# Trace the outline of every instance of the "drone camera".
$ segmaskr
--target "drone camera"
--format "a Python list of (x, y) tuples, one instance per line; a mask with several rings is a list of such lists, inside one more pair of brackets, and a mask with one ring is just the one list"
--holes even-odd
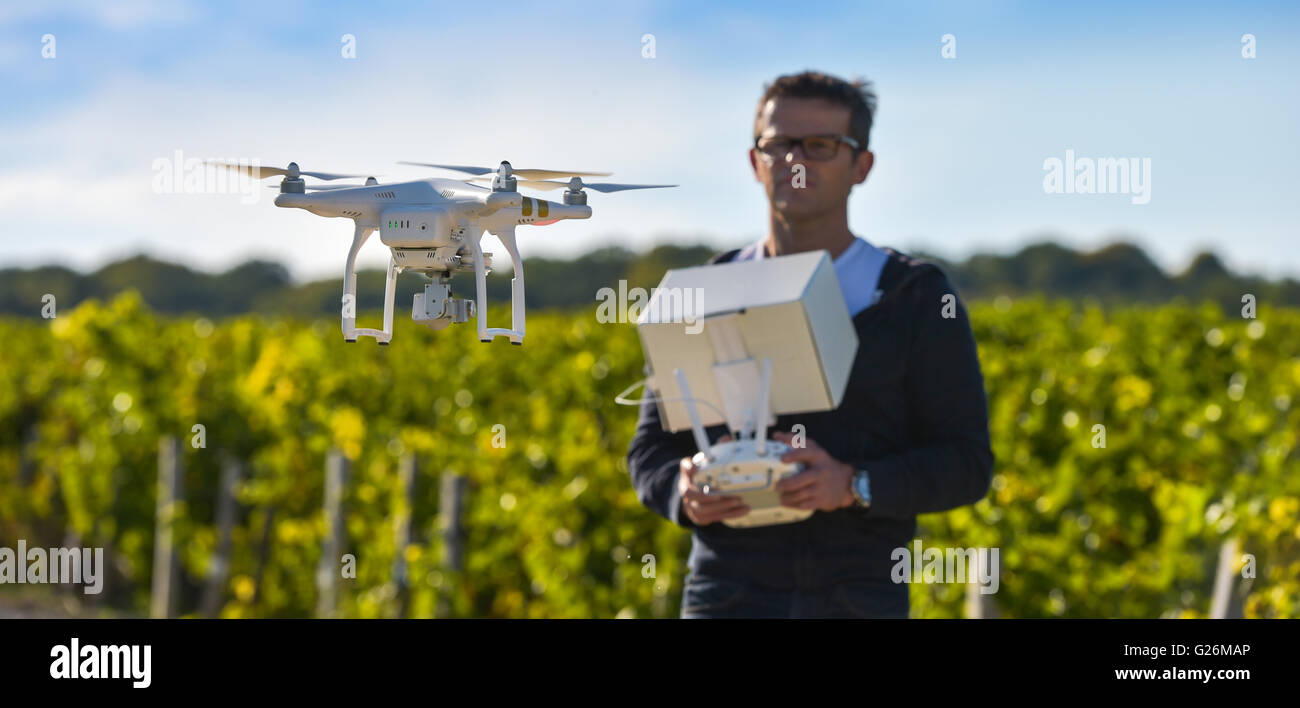
[(415, 294), (413, 300), (412, 319), (433, 329), (440, 329), (452, 323), (464, 323), (477, 314), (475, 301), (454, 297), (451, 292), (450, 282), (441, 281), (425, 284), (424, 292)]

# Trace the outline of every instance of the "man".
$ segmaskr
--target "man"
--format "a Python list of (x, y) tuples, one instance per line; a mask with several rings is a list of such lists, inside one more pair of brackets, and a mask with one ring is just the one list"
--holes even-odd
[[(942, 511), (977, 502), (989, 491), (993, 459), (989, 441), (986, 394), (967, 315), (945, 275), (935, 266), (854, 237), (847, 225), (847, 200), (852, 187), (865, 181), (875, 159), (867, 144), (876, 101), (866, 81), (850, 83), (815, 71), (780, 77), (766, 88), (758, 106), (749, 161), (769, 200), (769, 232), (763, 242), (715, 256), (709, 263), (825, 249), (831, 255), (860, 344), (841, 405), (831, 412), (778, 416), (772, 439), (798, 446), (782, 459), (805, 463), (805, 471), (778, 484), (784, 506), (816, 511), (802, 522), (736, 529), (719, 522), (748, 512), (736, 496), (705, 494), (692, 484), (695, 446), (690, 431), (664, 432), (656, 405), (647, 396), (626, 460), (640, 500), (657, 513), (694, 532), (681, 617), (908, 617), (908, 585), (891, 581), (892, 550), (907, 546), (916, 534), (916, 514)], [(725, 437), (725, 425), (707, 430), (711, 443)]]

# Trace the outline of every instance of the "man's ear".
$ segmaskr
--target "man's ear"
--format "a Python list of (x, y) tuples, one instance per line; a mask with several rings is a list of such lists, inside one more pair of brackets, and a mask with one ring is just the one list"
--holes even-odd
[(757, 181), (761, 181), (758, 174), (756, 152), (755, 148), (748, 148), (748, 155), (752, 170)]
[(874, 164), (874, 154), (868, 150), (863, 150), (857, 157), (854, 166), (854, 184), (860, 184), (865, 180)]

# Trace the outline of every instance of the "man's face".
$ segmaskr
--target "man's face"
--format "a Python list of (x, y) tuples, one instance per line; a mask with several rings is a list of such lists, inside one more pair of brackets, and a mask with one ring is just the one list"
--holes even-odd
[[(763, 184), (772, 207), (788, 219), (800, 220), (836, 210), (843, 210), (851, 188), (865, 180), (873, 163), (873, 154), (864, 150), (855, 157), (849, 145), (841, 144), (833, 158), (826, 161), (813, 161), (805, 155), (802, 145), (793, 147), (784, 155), (770, 156), (751, 148), (748, 154), (757, 180)], [(848, 108), (820, 99), (782, 97), (769, 100), (763, 107), (757, 122), (758, 136), (779, 135), (797, 138), (812, 135), (850, 135), (850, 112)], [(802, 186), (798, 186), (796, 164), (804, 167)]]

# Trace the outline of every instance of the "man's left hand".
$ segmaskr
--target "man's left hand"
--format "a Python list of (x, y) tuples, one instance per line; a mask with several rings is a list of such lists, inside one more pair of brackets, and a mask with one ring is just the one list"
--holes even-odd
[[(805, 439), (805, 447), (789, 450), (780, 458), (782, 462), (803, 462), (805, 466), (804, 472), (778, 481), (774, 488), (781, 494), (781, 502), (783, 506), (800, 509), (830, 511), (851, 506), (855, 503), (850, 487), (855, 470), (851, 465), (837, 460), (813, 440)], [(775, 440), (791, 446), (794, 436), (790, 433), (776, 431), (773, 436)]]

